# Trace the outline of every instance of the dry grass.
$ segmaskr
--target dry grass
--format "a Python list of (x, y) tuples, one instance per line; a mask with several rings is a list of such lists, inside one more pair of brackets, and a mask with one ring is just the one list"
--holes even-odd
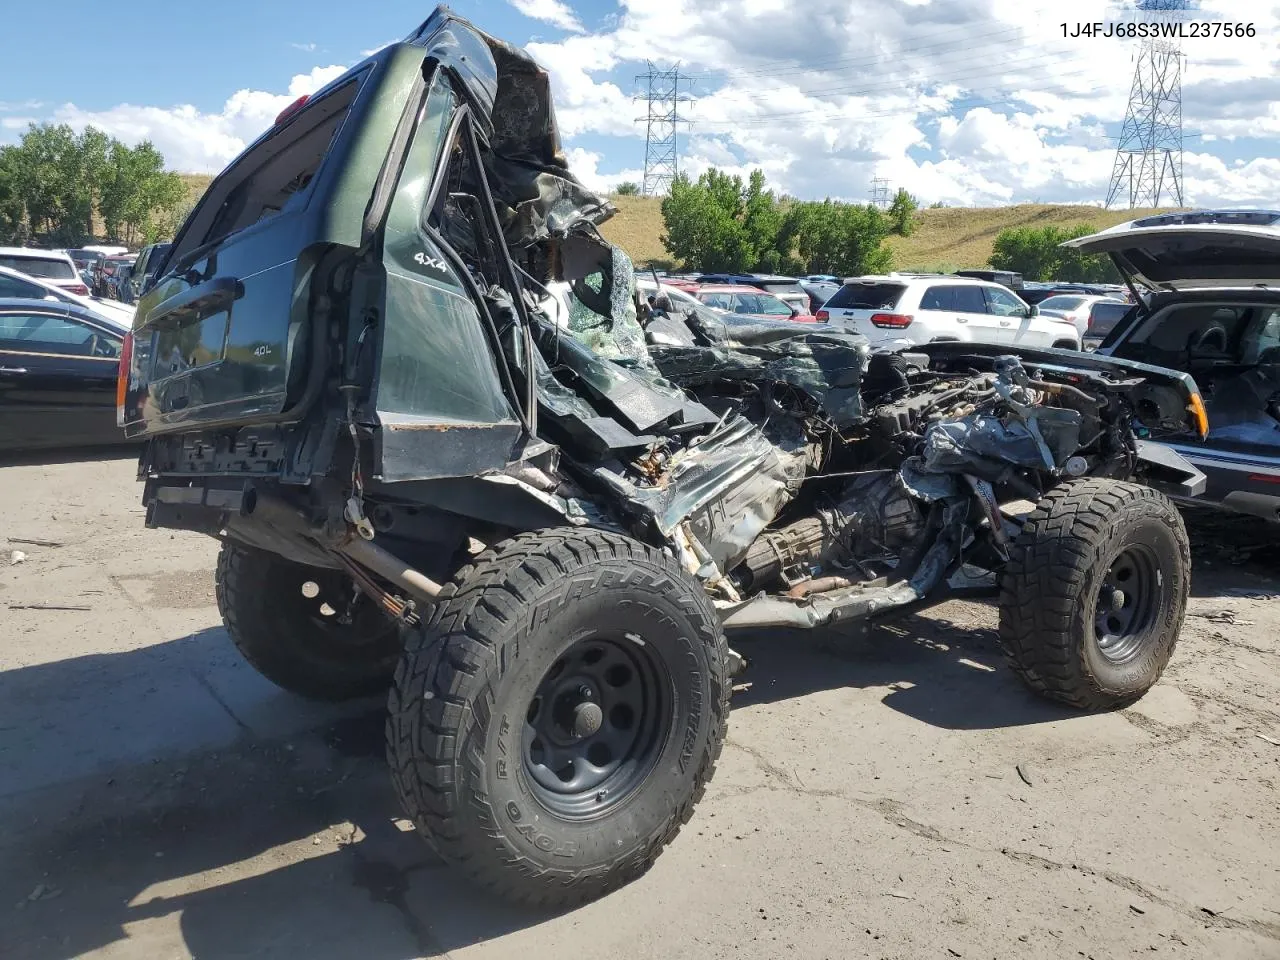
[(1056, 205), (1024, 204), (1012, 206), (987, 208), (945, 208), (920, 210), (914, 232), (908, 237), (891, 237), (888, 244), (894, 255), (894, 268), (901, 270), (949, 270), (986, 267), (996, 237), (1000, 231), (1009, 228), (1054, 226), (1067, 227), (1083, 224), (1100, 229), (1153, 212), (1145, 210), (1109, 210), (1083, 205)]
[(644, 265), (654, 261), (670, 261), (671, 257), (659, 239), (663, 232), (660, 198), (639, 196), (611, 196), (612, 200), (619, 212), (610, 220), (601, 225), (601, 232), (608, 241), (625, 250), (636, 264)]
[(208, 187), (213, 177), (206, 174), (194, 174), (184, 173), (179, 175), (186, 185), (188, 193), (188, 202), (193, 203), (199, 199)]
[[(1005, 228), (1053, 225), (1068, 227), (1085, 224), (1099, 229), (1154, 212), (1147, 210), (1109, 210), (1083, 205), (1024, 204), (1012, 206), (985, 208), (957, 207), (921, 210), (912, 236), (889, 238), (894, 270), (945, 271), (986, 266), (997, 234)], [(619, 213), (600, 227), (604, 238), (626, 250), (636, 264), (663, 263), (672, 259), (660, 241), (663, 229), (659, 198), (639, 196), (612, 196)], [(211, 178), (207, 175), (183, 174), (193, 201), (207, 188)]]

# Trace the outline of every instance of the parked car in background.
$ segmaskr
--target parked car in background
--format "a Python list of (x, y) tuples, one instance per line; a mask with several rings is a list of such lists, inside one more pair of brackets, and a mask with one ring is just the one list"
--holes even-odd
[(838, 281), (814, 281), (804, 278), (800, 283), (801, 288), (808, 294), (811, 312), (815, 313), (840, 289), (841, 285)]
[(802, 281), (815, 284), (822, 283), (839, 284), (840, 278), (834, 275), (820, 274), (811, 274), (800, 278)]
[(1041, 315), (1059, 318), (1073, 323), (1083, 339), (1087, 336), (1092, 312), (1095, 306), (1106, 304), (1128, 307), (1124, 301), (1115, 298), (1077, 294), (1058, 294), (1042, 301), (1038, 304)]
[(73, 262), (66, 252), (29, 248), (16, 248), (0, 247), (0, 266), (49, 282), (69, 292), (81, 295), (88, 295), (90, 291), (81, 278)]
[(801, 312), (799, 307), (787, 303), (775, 295), (751, 286), (728, 284), (702, 284), (694, 294), (697, 300), (708, 307), (728, 313), (774, 320), (790, 320), (798, 322), (815, 322), (817, 318), (808, 312)]
[(105, 298), (120, 299), (119, 284), (123, 278), (127, 278), (129, 270), (124, 269), (122, 275), (117, 275), (124, 268), (131, 268), (137, 256), (129, 253), (102, 257), (92, 266), (94, 295)]
[(876, 349), (898, 349), (906, 346), (949, 341), (1006, 344), (1013, 346), (1079, 349), (1082, 341), (1074, 325), (1039, 315), (1038, 309), (1026, 304), (1008, 289), (996, 283), (956, 276), (900, 274), (849, 279), (817, 314), (817, 319), (865, 335)]
[(953, 276), (982, 280), (998, 284), (1014, 291), (1020, 291), (1023, 286), (1023, 278), (1021, 274), (1013, 271), (978, 269), (956, 270)]
[(685, 286), (668, 283), (664, 280), (661, 284), (657, 284), (651, 279), (638, 276), (636, 284), (637, 290), (644, 294), (651, 305), (659, 292), (667, 296), (674, 309), (679, 310), (700, 306), (700, 303), (689, 290), (696, 289), (696, 285)]
[(73, 304), (101, 315), (108, 320), (121, 324), (130, 324), (133, 317), (133, 308), (115, 301), (70, 293), (50, 283), (5, 267), (0, 267), (0, 298), (42, 300)]
[(169, 241), (145, 246), (138, 254), (129, 278), (132, 298), (139, 296), (149, 288), (163, 264), (172, 245)]
[(116, 384), (122, 341), (129, 327), (78, 305), (44, 300), (1, 298), (0, 303), (0, 451), (18, 452), (43, 448), (89, 446), (124, 443), (126, 438), (116, 421)]
[(1084, 347), (1089, 350), (1096, 349), (1134, 307), (1134, 303), (1127, 301), (1116, 302), (1108, 301), (1100, 301), (1090, 310), (1089, 325), (1084, 336)]
[[(1192, 375), (1201, 388), (1208, 425), (1207, 440), (1194, 444), (1173, 440), (1168, 445), (1207, 474), (1207, 489), (1196, 501), (1280, 522), (1280, 211), (1227, 211), (1158, 214), (1126, 223), (1067, 243), (1085, 253), (1107, 253), (1138, 288), (1153, 291), (1142, 303), (1129, 306), (1104, 337), (1097, 353), (1178, 369)], [(1155, 395), (1143, 420), (1150, 425), (1171, 421), (1182, 413), (1175, 401)], [(1154, 430), (1150, 440), (1163, 439)]]

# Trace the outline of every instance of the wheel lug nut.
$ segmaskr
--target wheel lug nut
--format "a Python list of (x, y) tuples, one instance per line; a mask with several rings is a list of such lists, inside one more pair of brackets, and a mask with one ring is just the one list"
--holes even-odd
[(594, 697), (594, 693), (591, 687), (584, 684), (579, 687), (579, 695), (585, 699), (591, 699)]

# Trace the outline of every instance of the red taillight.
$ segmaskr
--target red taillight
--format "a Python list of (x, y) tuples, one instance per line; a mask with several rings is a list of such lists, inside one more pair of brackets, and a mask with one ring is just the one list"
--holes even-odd
[(294, 101), (278, 114), (275, 120), (275, 125), (280, 125), (293, 116), (305, 106), (309, 99), (309, 95), (303, 95)]
[(909, 315), (890, 313), (877, 313), (870, 316), (870, 321), (875, 327), (882, 328), (900, 329), (908, 327), (913, 321), (913, 317)]
[(125, 424), (125, 405), (130, 377), (133, 347), (133, 334), (130, 332), (125, 335), (120, 353), (116, 392), (116, 413), (117, 425), (123, 428)]
[(819, 309), (815, 316), (815, 322), (829, 322), (829, 312), (824, 309)]
[(77, 295), (87, 296), (90, 292), (88, 287), (83, 284), (76, 284), (65, 288), (70, 292)]
[(1272, 475), (1256, 474), (1250, 474), (1248, 477), (1249, 481), (1273, 484), (1280, 484), (1280, 477)]

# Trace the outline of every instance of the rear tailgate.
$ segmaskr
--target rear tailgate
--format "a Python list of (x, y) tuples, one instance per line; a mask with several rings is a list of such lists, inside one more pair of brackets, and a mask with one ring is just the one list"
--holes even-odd
[(876, 326), (870, 319), (877, 314), (893, 314), (907, 288), (900, 282), (868, 279), (847, 281), (824, 305), (817, 319), (826, 319), (831, 325), (861, 334), (874, 342), (885, 338), (892, 331)]
[(162, 275), (138, 304), (121, 415), (127, 436), (139, 436), (285, 419), (299, 406), (310, 373), (317, 300), (317, 267), (336, 246), (353, 250), (361, 244), (364, 216), (389, 142), (414, 82), (421, 82), (422, 49), (396, 44), (359, 65), (280, 120), (215, 179), (178, 234)]

